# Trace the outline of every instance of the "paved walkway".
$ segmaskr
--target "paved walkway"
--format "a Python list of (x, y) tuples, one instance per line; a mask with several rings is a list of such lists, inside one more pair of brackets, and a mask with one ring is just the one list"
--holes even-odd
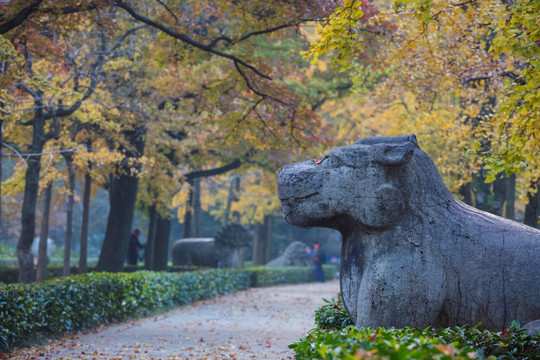
[(322, 299), (335, 297), (340, 288), (337, 279), (323, 284), (317, 283), (260, 288), (254, 288), (234, 294), (200, 302), (157, 316), (116, 325), (104, 327), (92, 332), (79, 334), (56, 341), (44, 346), (21, 350), (11, 355), (13, 359), (190, 359), (294, 359), (294, 354), (287, 346), (293, 341), (306, 335), (307, 331), (314, 327), (314, 311), (324, 303)]

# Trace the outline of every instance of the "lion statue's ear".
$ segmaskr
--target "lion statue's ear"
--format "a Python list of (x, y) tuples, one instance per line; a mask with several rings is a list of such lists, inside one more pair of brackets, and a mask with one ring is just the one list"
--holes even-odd
[(404, 143), (396, 144), (376, 144), (372, 145), (374, 158), (376, 162), (382, 165), (391, 166), (400, 166), (404, 165), (409, 162), (412, 158), (414, 153), (414, 145), (408, 141)]
[(390, 226), (396, 222), (401, 216), (405, 210), (405, 200), (401, 191), (394, 186), (388, 184), (384, 184), (377, 188), (373, 197), (369, 197), (369, 200), (365, 203), (363, 205), (365, 212), (363, 212), (364, 218), (360, 221), (368, 226), (378, 228)]

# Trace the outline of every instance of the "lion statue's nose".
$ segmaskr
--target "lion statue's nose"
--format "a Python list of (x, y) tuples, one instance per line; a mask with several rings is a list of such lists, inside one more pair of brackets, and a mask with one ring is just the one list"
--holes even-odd
[(316, 171), (316, 169), (307, 162), (304, 163), (290, 164), (281, 168), (278, 174), (277, 184), (278, 188), (278, 197), (282, 200), (304, 198), (317, 193), (320, 189), (322, 187), (324, 175), (322, 171)]

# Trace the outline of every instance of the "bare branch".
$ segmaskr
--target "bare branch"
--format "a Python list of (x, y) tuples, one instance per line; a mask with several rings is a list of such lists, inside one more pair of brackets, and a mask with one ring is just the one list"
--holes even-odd
[(175, 12), (171, 11), (169, 7), (160, 0), (156, 0), (157, 2), (163, 6), (166, 10), (176, 21), (178, 24), (179, 20), (178, 17), (173, 13)]
[(239, 63), (235, 62), (234, 63), (235, 67), (246, 83), (247, 87), (256, 94), (263, 98), (268, 98), (273, 100), (283, 105), (288, 106), (290, 105), (281, 100), (267, 94), (262, 93), (254, 88), (244, 72), (242, 70)]

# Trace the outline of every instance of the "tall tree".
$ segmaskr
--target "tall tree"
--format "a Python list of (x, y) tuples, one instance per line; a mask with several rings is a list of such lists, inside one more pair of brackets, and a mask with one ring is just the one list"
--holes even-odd
[(53, 185), (51, 181), (46, 187), (43, 195), (42, 204), (42, 215), (38, 248), (38, 255), (36, 273), (36, 281), (44, 281), (47, 277), (47, 273), (46, 275), (48, 260), (48, 238), (49, 228), (50, 206), (51, 205), (52, 189)]
[[(522, 174), (531, 185), (539, 175), (538, 157), (539, 142), (529, 135), (538, 129), (538, 95), (536, 56), (538, 34), (522, 24), (530, 24), (537, 18), (538, 6), (529, 1), (471, 1), (466, 3), (441, 1), (393, 1), (395, 8), (372, 11), (375, 3), (345, 0), (320, 28), (320, 36), (306, 54), (316, 61), (331, 52), (333, 65), (343, 70), (349, 70), (356, 85), (356, 95), (367, 104), (361, 114), (372, 113), (373, 117), (361, 115), (364, 132), (360, 135), (400, 132), (417, 132), (425, 138), (427, 151), (439, 166), (454, 192), (462, 192), (466, 199), (475, 202), (465, 190), (467, 183), (477, 178), (478, 171), (483, 165), (488, 172), (486, 181), (500, 182), (495, 175), (504, 170), (508, 175), (524, 170)], [(488, 190), (505, 188), (502, 183), (484, 187)], [(481, 164), (479, 155), (488, 155)], [(387, 123), (386, 119), (398, 121)]]
[(109, 188), (110, 209), (107, 224), (107, 228), (103, 244), (96, 269), (98, 271), (108, 271), (117, 272), (122, 270), (128, 251), (129, 239), (135, 207), (138, 185), (137, 168), (134, 164), (138, 164), (144, 150), (144, 139), (145, 131), (142, 127), (129, 131), (125, 131), (124, 134), (131, 147), (121, 149), (125, 156), (124, 160), (119, 164), (117, 169), (118, 175), (110, 177)]
[[(35, 209), (41, 169), (41, 155), (47, 141), (60, 138), (61, 119), (65, 119), (75, 113), (81, 106), (94, 92), (100, 81), (100, 76), (103, 66), (108, 59), (107, 55), (116, 50), (125, 38), (121, 38), (117, 43), (108, 47), (101, 32), (97, 38), (96, 56), (82, 69), (74, 65), (77, 57), (82, 57), (89, 54), (79, 49), (74, 49), (73, 53), (67, 52), (60, 56), (53, 54), (48, 67), (59, 70), (57, 78), (53, 78), (53, 82), (43, 80), (36, 81), (32, 79), (40, 79), (41, 74), (34, 72), (34, 67), (44, 65), (43, 61), (34, 64), (34, 56), (47, 56), (41, 53), (37, 43), (44, 36), (57, 36), (53, 31), (49, 30), (41, 34), (36, 34), (32, 42), (24, 40), (19, 41), (19, 48), (26, 60), (26, 78), (15, 83), (18, 89), (23, 90), (33, 102), (33, 116), (22, 120), (22, 124), (32, 127), (32, 142), (27, 152), (31, 154), (27, 162), (25, 185), (22, 212), (22, 231), (17, 247), (17, 252), (20, 265), (20, 281), (29, 282), (33, 279), (30, 248), (35, 234)], [(56, 82), (62, 82), (65, 90), (59, 91)], [(55, 40), (59, 49), (66, 43)], [(71, 78), (66, 76), (72, 69)], [(72, 86), (71, 90), (67, 89), (67, 84)], [(83, 64), (89, 59), (85, 57)]]
[[(157, 182), (168, 177), (149, 204), (158, 206), (164, 215), (170, 211), (170, 199), (181, 175), (196, 169), (207, 170), (249, 153), (250, 161), (264, 163), (269, 155), (274, 164), (291, 156), (288, 149), (295, 148), (301, 151), (311, 145), (326, 141), (321, 123), (286, 80), (299, 74), (290, 59), (262, 51), (269, 44), (278, 45), (285, 37), (298, 35), (296, 31), (298, 25), (308, 20), (318, 19), (333, 10), (335, 3), (326, 1), (295, 1), (292, 7), (289, 3), (243, 2), (198, 2), (150, 1), (131, 3), (120, 1), (90, 1), (26, 2), (14, 0), (8, 3), (0, 21), (1, 32), (19, 40), (18, 45), (22, 52), (29, 54), (27, 45), (38, 44), (41, 35), (31, 28), (44, 29), (47, 39), (66, 41), (68, 33), (83, 26), (89, 27), (93, 19), (101, 27), (83, 40), (73, 37), (81, 45), (74, 54), (84, 54), (94, 62), (86, 66), (83, 73), (72, 71), (77, 68), (69, 56), (62, 58), (63, 49), (54, 48), (58, 53), (54, 59), (51, 74), (64, 74), (61, 81), (73, 86), (74, 98), (69, 101), (66, 96), (55, 95), (52, 101), (34, 84), (21, 84), (35, 103), (35, 118), (42, 121), (26, 120), (33, 128), (36, 139), (34, 153), (40, 154), (54, 127), (61, 128), (61, 119), (84, 112), (82, 103), (91, 98), (107, 119), (107, 124), (98, 124), (103, 129), (108, 128), (113, 136), (105, 138), (110, 153), (125, 153), (118, 160), (115, 176), (108, 176), (111, 204), (109, 222), (98, 269), (116, 271), (121, 269), (131, 226), (131, 214), (139, 178), (144, 179), (146, 173)], [(30, 191), (39, 181), (39, 166), (29, 163), (27, 183)], [(31, 204), (23, 209), (24, 239), (28, 239), (32, 226)], [(131, 35), (137, 30), (122, 30), (131, 26), (128, 17), (154, 30), (141, 32), (135, 40)], [(160, 153), (175, 152), (177, 170), (161, 160)], [(118, 42), (129, 42), (130, 47), (122, 48), (107, 40), (107, 35), (120, 35)], [(99, 44), (98, 57), (91, 57), (87, 49)], [(169, 133), (185, 132), (183, 141), (169, 137)], [(127, 216), (118, 218), (119, 202), (125, 206)], [(155, 104), (164, 103), (163, 99), (173, 107), (157, 109)], [(31, 191), (23, 204), (36, 203)], [(31, 42), (23, 42), (21, 34), (31, 34)], [(77, 150), (73, 161), (80, 166), (82, 162)], [(171, 124), (169, 129), (159, 128), (158, 123)], [(28, 241), (20, 241), (22, 254)], [(166, 164), (165, 171), (152, 170)], [(165, 123), (163, 114), (170, 114)], [(38, 55), (49, 60), (52, 56)], [(176, 104), (178, 98), (182, 99), (181, 105)]]
[[(82, 221), (80, 243), (79, 271), (80, 274), (86, 273), (88, 270), (88, 238), (89, 222), (90, 200), (91, 195), (92, 179), (89, 171), (85, 175), (83, 197), (83, 204)], [(91, 142), (87, 144), (91, 147)]]

